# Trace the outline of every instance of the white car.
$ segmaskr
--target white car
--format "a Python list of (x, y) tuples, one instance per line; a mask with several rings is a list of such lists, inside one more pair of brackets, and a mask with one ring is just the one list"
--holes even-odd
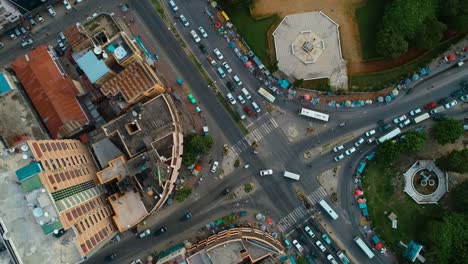
[(342, 145), (338, 145), (340, 146), (335, 146), (333, 149), (333, 150), (335, 153), (340, 151), (340, 150), (344, 149), (344, 146)]
[(343, 159), (345, 157), (343, 156), (345, 155), (341, 154), (338, 156), (334, 157), (335, 162), (336, 161), (339, 161)]
[(457, 105), (459, 103), (455, 100), (452, 101), (444, 105), (445, 108), (448, 109), (453, 107)]
[(21, 44), (22, 47), (25, 48), (33, 44), (33, 40), (31, 39), (28, 39), (24, 40)]
[(304, 228), (307, 234), (312, 238), (316, 237), (315, 236), (315, 235), (309, 226), (305, 226), (305, 228)]
[(346, 153), (344, 154), (349, 155), (355, 152), (356, 150), (356, 148), (354, 147), (352, 147), (344, 152)]
[(240, 104), (244, 104), (245, 102), (244, 98), (240, 95), (238, 95), (237, 98), (239, 100)]
[(330, 253), (328, 256), (327, 254), (327, 259), (333, 264), (338, 264), (338, 263)]
[(377, 130), (374, 129), (370, 130), (366, 132), (365, 133), (366, 136), (369, 137), (375, 134), (377, 132), (375, 131)]
[(212, 167), (211, 168), (211, 172), (214, 173), (215, 173), (217, 169), (219, 164), (218, 161), (214, 161)]
[(398, 117), (393, 120), (394, 123), (397, 124), (407, 119), (406, 115), (401, 115), (403, 116)]
[(198, 29), (201, 35), (205, 38), (209, 37), (208, 36), (206, 32), (203, 27), (200, 26)]
[(215, 48), (214, 51), (215, 54), (219, 60), (222, 60), (224, 58), (222, 54), (221, 53), (218, 48)]
[(41, 15), (37, 15), (37, 20), (41, 23), (43, 23), (45, 21), (43, 17)]
[(177, 5), (176, 5), (174, 1), (170, 0), (169, 3), (169, 4), (174, 12), (178, 11), (179, 9)]
[(236, 104), (236, 100), (234, 98), (231, 93), (229, 93), (226, 95), (229, 101), (232, 105)]
[(185, 27), (188, 27), (190, 24), (187, 19), (186, 19), (184, 15), (180, 15), (179, 18), (182, 23)]
[(65, 6), (66, 9), (69, 10), (72, 8), (69, 2), (67, 1), (69, 0), (63, 0), (63, 2)]
[(231, 73), (232, 71), (232, 69), (227, 62), (223, 62), (222, 64), (228, 73)]
[(303, 248), (297, 240), (293, 240), (292, 242), (293, 244), (299, 252), (303, 252), (304, 249)]
[(201, 40), (198, 35), (195, 31), (196, 30), (191, 30), (190, 33), (192, 37), (196, 43), (199, 43)]
[(411, 123), (412, 122), (408, 119), (404, 121), (399, 124), (399, 127), (402, 128), (403, 128)]
[(356, 141), (354, 145), (357, 147), (359, 147), (363, 142), (364, 144), (364, 138), (362, 137), (357, 140), (359, 141)]
[(422, 112), (423, 111), (419, 108), (415, 109), (409, 112), (410, 116), (414, 116)]
[(316, 243), (315, 243), (323, 253), (326, 249), (324, 246), (321, 242), (322, 241), (316, 241)]
[(261, 170), (259, 174), (260, 174), (260, 176), (272, 175), (273, 174), (273, 170), (272, 169), (268, 169), (266, 170)]
[(48, 5), (50, 6), (47, 6), (47, 10), (52, 17), (55, 17), (56, 13), (52, 6)]
[(137, 236), (140, 238), (142, 238), (150, 234), (152, 232), (148, 229), (144, 231)]

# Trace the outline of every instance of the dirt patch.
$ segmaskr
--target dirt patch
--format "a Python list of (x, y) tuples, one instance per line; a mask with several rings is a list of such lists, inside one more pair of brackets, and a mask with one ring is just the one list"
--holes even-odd
[(336, 197), (337, 196), (332, 194), (336, 193), (338, 181), (338, 176), (337, 172), (339, 171), (340, 167), (341, 166), (338, 166), (324, 172), (316, 178), (320, 184), (326, 191), (330, 196), (334, 196)]

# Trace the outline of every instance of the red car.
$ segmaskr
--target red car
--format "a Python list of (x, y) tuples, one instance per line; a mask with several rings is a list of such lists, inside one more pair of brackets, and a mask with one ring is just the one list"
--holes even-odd
[(437, 106), (435, 102), (433, 102), (426, 104), (424, 107), (424, 109), (429, 110), (433, 109)]
[(244, 110), (248, 115), (248, 116), (253, 117), (254, 115), (254, 113), (251, 107), (250, 106), (246, 106), (245, 105)]

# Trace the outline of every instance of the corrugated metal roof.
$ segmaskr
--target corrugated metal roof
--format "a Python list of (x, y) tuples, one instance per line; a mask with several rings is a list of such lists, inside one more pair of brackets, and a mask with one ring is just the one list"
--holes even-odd
[(93, 51), (88, 51), (85, 55), (76, 60), (76, 61), (80, 68), (84, 71), (88, 78), (92, 83), (94, 83), (110, 71), (108, 67), (106, 65), (103, 60), (99, 60), (96, 56)]
[(64, 77), (49, 53), (47, 45), (42, 45), (33, 50), (26, 55), (19, 57), (12, 63), (12, 67), (27, 93), (50, 133), (52, 138), (57, 138), (60, 130), (65, 123), (73, 121), (85, 124), (88, 120), (75, 97), (76, 93), (72, 80), (68, 77)]

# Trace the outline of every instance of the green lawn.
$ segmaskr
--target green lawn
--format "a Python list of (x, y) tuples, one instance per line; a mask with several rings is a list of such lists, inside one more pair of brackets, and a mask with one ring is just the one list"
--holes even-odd
[(359, 29), (360, 34), (360, 38), (363, 56), (365, 60), (378, 58), (379, 56), (376, 51), (377, 34), (381, 21), (384, 11), (385, 5), (390, 1), (386, 0), (368, 0), (366, 4), (356, 9), (356, 17)]
[[(382, 238), (393, 250), (397, 249), (397, 244), (400, 240), (407, 244), (412, 238), (421, 243), (425, 244), (425, 234), (424, 230), (426, 225), (429, 221), (442, 215), (443, 209), (437, 205), (419, 205), (405, 193), (399, 198), (395, 198), (393, 188), (390, 183), (391, 175), (395, 172), (381, 164), (375, 162), (371, 162), (364, 173), (363, 184), (364, 192), (369, 209), (369, 214), (372, 221), (372, 226), (376, 228), (377, 232)], [(391, 229), (391, 222), (385, 213), (393, 212), (397, 215), (398, 225), (397, 229)]]
[(324, 78), (322, 79), (306, 80), (302, 82), (301, 88), (312, 90), (323, 91), (327, 92), (330, 91), (329, 79), (328, 78)]
[(267, 35), (267, 31), (277, 18), (274, 16), (257, 20), (253, 18), (250, 14), (249, 8), (239, 4), (235, 6), (226, 6), (225, 10), (233, 23), (242, 37), (247, 42), (249, 46), (253, 51), (265, 65), (269, 64), (268, 46)]

